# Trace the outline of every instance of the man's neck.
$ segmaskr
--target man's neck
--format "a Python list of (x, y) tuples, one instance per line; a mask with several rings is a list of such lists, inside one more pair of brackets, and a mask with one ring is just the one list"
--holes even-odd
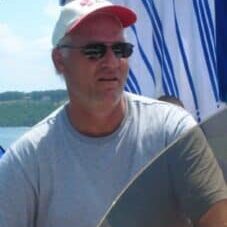
[(70, 121), (73, 127), (79, 131), (81, 133), (86, 135), (95, 137), (104, 136), (108, 135), (112, 133), (118, 128), (122, 121), (125, 115), (126, 109), (126, 101), (124, 97), (122, 96), (118, 103), (111, 106), (112, 105), (100, 107), (93, 109), (89, 109), (82, 106), (75, 105), (74, 103), (70, 102), (68, 106), (67, 111)]

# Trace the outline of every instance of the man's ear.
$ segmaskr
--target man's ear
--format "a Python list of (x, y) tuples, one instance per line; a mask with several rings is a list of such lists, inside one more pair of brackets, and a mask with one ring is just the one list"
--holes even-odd
[(58, 50), (60, 49), (54, 48), (52, 51), (52, 60), (54, 64), (56, 70), (59, 74), (63, 74), (64, 70), (64, 61), (62, 53)]

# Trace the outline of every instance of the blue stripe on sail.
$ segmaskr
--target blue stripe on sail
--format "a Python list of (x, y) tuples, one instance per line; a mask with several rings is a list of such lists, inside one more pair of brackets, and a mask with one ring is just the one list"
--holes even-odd
[(150, 75), (152, 78), (154, 85), (156, 85), (156, 80), (154, 74), (154, 70), (153, 72), (152, 66), (149, 61), (140, 43), (136, 29), (134, 25), (130, 27), (132, 28), (132, 30), (135, 35), (136, 38), (139, 51), (144, 63), (148, 70)]
[(130, 78), (127, 79), (127, 85), (126, 83), (125, 89), (126, 91), (131, 92), (137, 94), (137, 93), (133, 85), (130, 80)]
[(127, 83), (124, 88), (125, 91), (130, 92), (132, 91), (130, 89)]
[(142, 94), (139, 84), (136, 77), (131, 68), (129, 70), (129, 76), (131, 80), (132, 80), (134, 85), (136, 88), (137, 94)]
[[(201, 15), (203, 22), (205, 32), (207, 40), (208, 45), (208, 49), (212, 62), (214, 69), (216, 64), (215, 56), (214, 43), (214, 39), (212, 42), (211, 38), (212, 34), (209, 30), (210, 25), (206, 24), (208, 23), (206, 19), (205, 13), (206, 11), (203, 7), (201, 1), (199, 1), (199, 8), (200, 6)], [(216, 71), (215, 69), (215, 73), (216, 75)]]
[(163, 29), (161, 21), (156, 8), (153, 2), (152, 0), (152, 2), (150, 1), (151, 6), (154, 13), (154, 17), (155, 19), (158, 23), (159, 29), (160, 27), (160, 32), (161, 36), (160, 39), (163, 43), (163, 47), (164, 49), (165, 55), (167, 59), (168, 64), (170, 68), (169, 68), (172, 75), (174, 75), (173, 65), (172, 64), (169, 54), (165, 41), (163, 34)]
[(171, 94), (175, 96), (179, 96), (179, 93), (176, 81), (174, 74), (173, 66), (171, 60), (163, 34), (163, 31), (161, 21), (159, 17), (156, 9), (154, 5), (151, 1), (142, 0), (143, 3), (145, 8), (146, 9), (150, 19), (153, 26), (154, 32), (157, 37), (157, 39), (155, 39), (156, 45), (156, 50), (160, 49), (159, 53), (159, 57), (160, 55), (163, 57), (159, 58), (161, 57), (158, 58), (160, 62), (161, 67), (164, 68), (163, 75), (163, 77), (167, 77), (168, 82), (171, 89)]
[(176, 13), (175, 0), (173, 0), (174, 10), (174, 17), (176, 29), (177, 38), (179, 45), (180, 51), (184, 65), (187, 74), (188, 82), (189, 80), (189, 85), (191, 90), (194, 103), (196, 111), (197, 119), (199, 123), (201, 121), (199, 107), (198, 102), (194, 85), (192, 78), (192, 75), (189, 66), (185, 51), (183, 44), (183, 42), (180, 33), (179, 25), (177, 20)]
[(197, 20), (199, 32), (200, 32), (201, 42), (203, 48), (204, 56), (205, 54), (205, 59), (207, 66), (209, 74), (210, 82), (211, 80), (212, 91), (213, 91), (216, 102), (218, 102), (220, 100), (219, 93), (215, 85), (215, 81), (214, 76), (215, 78), (214, 72), (212, 70), (212, 66), (209, 60), (209, 56), (208, 51), (206, 47), (205, 34), (203, 33), (202, 24), (200, 19), (198, 6), (197, 4), (197, 0), (193, 0), (193, 2), (195, 13)]
[(164, 76), (163, 74), (163, 70), (165, 70), (165, 65), (166, 64), (162, 64), (163, 60), (163, 55), (161, 51), (162, 50), (158, 50), (158, 46), (156, 41), (154, 39), (156, 38), (153, 36), (154, 49), (158, 59), (159, 59), (160, 64), (163, 65), (164, 65), (162, 68), (161, 66), (162, 73), (163, 77), (162, 75), (163, 88), (165, 92), (165, 94), (173, 96), (177, 96), (176, 95), (171, 85), (171, 81), (170, 83), (169, 78)]
[(167, 96), (172, 96), (172, 93), (171, 95), (169, 91), (168, 93), (168, 89), (165, 82), (163, 82), (163, 88), (164, 94), (169, 95)]
[[(162, 76), (163, 89), (165, 94), (171, 96), (176, 96), (176, 95), (173, 90), (171, 86), (171, 84), (168, 80), (168, 77)], [(160, 62), (162, 61), (162, 58), (163, 56), (158, 49), (157, 43), (154, 41), (154, 37), (153, 36), (154, 49), (157, 56)], [(164, 69), (162, 68), (161, 70), (163, 71)], [(163, 72), (162, 73), (163, 75)]]
[[(215, 35), (215, 31), (214, 24), (212, 19), (211, 10), (209, 6), (208, 1), (203, 1), (203, 2), (205, 5), (206, 12), (208, 21), (209, 27), (211, 31), (212, 41), (214, 44), (216, 43)], [(215, 46), (217, 45), (213, 45)]]
[(157, 8), (156, 10), (154, 3), (152, 2), (154, 1), (150, 2), (152, 4), (152, 8), (155, 15), (155, 18), (158, 22), (159, 27), (160, 25), (161, 35), (161, 40), (163, 44), (161, 45), (164, 47), (164, 51), (167, 62), (167, 66), (169, 66), (169, 69), (171, 73), (170, 76), (170, 80), (171, 78), (174, 85), (175, 90), (175, 94), (178, 98), (179, 97), (179, 93), (176, 81), (174, 74), (173, 66), (170, 56), (167, 46), (165, 42), (165, 39), (163, 34), (163, 30), (160, 18), (158, 14)]
[[(209, 44), (208, 47), (209, 52), (212, 58), (214, 71), (213, 78), (214, 84), (218, 99), (219, 102), (220, 98), (220, 94), (218, 82), (217, 73), (217, 69), (216, 50), (216, 43), (215, 38), (213, 33), (214, 27), (212, 20), (211, 12), (207, 1), (204, 1), (203, 0), (202, 4), (200, 0), (200, 8), (205, 8), (203, 9), (205, 10), (201, 10), (201, 14), (204, 21), (205, 22), (204, 25), (206, 31), (208, 43)], [(203, 3), (205, 2), (207, 3), (203, 7)]]
[(215, 6), (216, 14), (215, 12), (216, 18), (216, 31), (217, 43), (216, 41), (217, 47), (217, 65), (218, 73), (217, 73), (219, 81), (219, 86), (220, 90), (221, 100), (227, 103), (227, 52), (226, 46), (227, 34), (227, 22), (226, 18), (227, 6), (227, 1), (223, 0), (219, 0), (215, 1)]
[[(151, 10), (148, 5), (146, 1), (143, 1), (143, 3), (149, 15), (149, 17), (153, 26), (154, 32), (155, 35), (158, 36), (157, 42), (158, 41), (161, 40), (161, 33), (159, 27), (160, 29), (161, 25), (159, 22), (161, 21), (155, 21), (155, 19), (153, 18)], [(157, 55), (161, 66), (164, 65), (163, 62), (163, 52), (162, 54), (163, 49), (157, 47), (160, 46), (161, 48), (162, 44), (161, 41), (159, 42), (159, 46), (153, 39), (155, 49), (156, 51), (156, 55)], [(167, 93), (172, 95), (173, 94), (175, 93), (171, 85), (170, 79), (168, 84), (165, 84), (165, 75), (162, 76), (162, 77), (164, 89)], [(156, 23), (160, 24), (160, 26), (157, 26)], [(168, 80), (168, 73), (167, 75), (166, 74)], [(161, 67), (162, 69), (163, 71), (163, 67)], [(160, 51), (157, 50), (160, 49)]]
[(128, 90), (126, 91), (130, 91), (137, 94), (142, 94), (140, 87), (136, 78), (136, 77), (131, 69), (129, 69), (129, 76), (127, 80), (126, 87)]

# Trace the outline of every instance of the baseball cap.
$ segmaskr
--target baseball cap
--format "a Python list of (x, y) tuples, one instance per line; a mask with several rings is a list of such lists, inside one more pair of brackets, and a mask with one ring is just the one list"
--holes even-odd
[(106, 0), (75, 0), (70, 2), (63, 6), (58, 20), (55, 27), (52, 37), (52, 43), (55, 47), (63, 37), (76, 29), (79, 24), (83, 21), (89, 16), (98, 13), (104, 13), (116, 16), (120, 21), (123, 27), (127, 27), (135, 23), (136, 19), (136, 15), (134, 11), (124, 6), (112, 4), (112, 3)]

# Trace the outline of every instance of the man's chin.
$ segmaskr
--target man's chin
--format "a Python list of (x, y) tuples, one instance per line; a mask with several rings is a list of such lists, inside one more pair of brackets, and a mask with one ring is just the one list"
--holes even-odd
[(103, 91), (103, 93), (99, 95), (99, 101), (105, 103), (107, 105), (114, 105), (118, 103), (120, 101), (123, 94), (123, 89), (108, 89), (107, 91), (106, 89), (104, 93)]

